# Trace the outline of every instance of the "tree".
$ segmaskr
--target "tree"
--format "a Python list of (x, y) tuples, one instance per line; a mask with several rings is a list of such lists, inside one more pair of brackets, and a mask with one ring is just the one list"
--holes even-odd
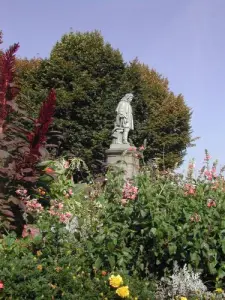
[(169, 84), (168, 80), (152, 69), (136, 60), (130, 63), (126, 70), (126, 89), (132, 90), (135, 96), (133, 105), (134, 107), (134, 115), (135, 129), (132, 138), (137, 145), (140, 145), (144, 139), (147, 139), (147, 147), (145, 153), (146, 159), (157, 158), (160, 168), (174, 168), (175, 164), (180, 165), (186, 152), (186, 149), (191, 140), (191, 128), (190, 124), (191, 114), (191, 110), (185, 103), (182, 95), (175, 96), (174, 93), (169, 90)]
[[(132, 105), (134, 109), (134, 120), (135, 130), (129, 134), (135, 145), (141, 145), (146, 137), (148, 144), (145, 154), (146, 160), (157, 157), (161, 167), (171, 167), (181, 163), (187, 146), (190, 141), (190, 110), (186, 105), (181, 95), (176, 96), (169, 90), (168, 81), (155, 71), (135, 60), (129, 64), (125, 63), (119, 50), (113, 49), (109, 43), (105, 43), (99, 31), (83, 33), (70, 33), (65, 35), (53, 48), (49, 59), (39, 60), (38, 63), (33, 61), (29, 64), (20, 64), (19, 81), (26, 82), (25, 87), (22, 91), (27, 102), (30, 106), (35, 108), (43, 97), (46, 90), (50, 88), (55, 88), (58, 100), (55, 117), (55, 128), (63, 132), (65, 136), (64, 152), (70, 152), (84, 159), (90, 168), (96, 172), (98, 171), (97, 162), (105, 160), (105, 151), (111, 143), (111, 132), (116, 117), (115, 109), (119, 100), (128, 92), (135, 93)], [(29, 103), (29, 94), (34, 100)]]

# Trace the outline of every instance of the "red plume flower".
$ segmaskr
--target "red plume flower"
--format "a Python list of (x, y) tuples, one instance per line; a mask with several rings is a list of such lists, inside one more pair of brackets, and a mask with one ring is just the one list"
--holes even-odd
[[(19, 44), (17, 43), (11, 46), (10, 46), (8, 50), (4, 52), (1, 53), (0, 58), (0, 133), (4, 132), (3, 131), (3, 126), (6, 118), (10, 110), (10, 106), (8, 106), (7, 100), (7, 95), (9, 92), (13, 84), (13, 80), (15, 71), (15, 54), (19, 48)], [(0, 44), (2, 41), (2, 35), (0, 32)]]
[(35, 123), (35, 127), (33, 131), (27, 136), (29, 141), (30, 141), (30, 145), (31, 153), (34, 154), (40, 155), (39, 150), (39, 149), (45, 141), (46, 139), (46, 135), (49, 127), (52, 121), (55, 109), (56, 103), (56, 94), (54, 90), (52, 89), (49, 94), (46, 100), (44, 101), (39, 113), (39, 116)]

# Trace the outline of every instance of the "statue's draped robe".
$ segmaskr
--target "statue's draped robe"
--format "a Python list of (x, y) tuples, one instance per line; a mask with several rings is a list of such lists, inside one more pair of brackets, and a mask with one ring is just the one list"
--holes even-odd
[(131, 105), (127, 101), (121, 100), (118, 105), (116, 109), (117, 115), (117, 122), (116, 120), (117, 126), (124, 128), (128, 128), (132, 130), (134, 129), (133, 122), (133, 118), (132, 109)]

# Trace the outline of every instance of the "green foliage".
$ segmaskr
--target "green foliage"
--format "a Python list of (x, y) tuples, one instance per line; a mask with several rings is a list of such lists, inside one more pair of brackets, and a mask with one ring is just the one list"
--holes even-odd
[(135, 129), (132, 135), (132, 139), (136, 145), (140, 145), (147, 138), (147, 147), (145, 151), (145, 157), (147, 161), (150, 158), (157, 158), (160, 168), (172, 168), (173, 170), (175, 164), (180, 165), (185, 154), (185, 150), (190, 142), (190, 124), (191, 112), (185, 103), (182, 95), (175, 96), (174, 93), (169, 90), (169, 84), (168, 80), (157, 73), (154, 69), (150, 69), (147, 65), (141, 64), (138, 60), (134, 60), (126, 69), (126, 90), (132, 90), (135, 96), (133, 103), (134, 111), (134, 125)]
[[(124, 279), (124, 283), (128, 285), (132, 298), (144, 299), (156, 299), (155, 288), (151, 278), (159, 279), (163, 276), (172, 274), (175, 260), (181, 267), (186, 265), (196, 271), (201, 271), (203, 280), (210, 289), (215, 287), (220, 289), (223, 285), (225, 276), (224, 243), (225, 222), (224, 218), (225, 184), (223, 176), (216, 174), (216, 163), (210, 169), (209, 158), (207, 153), (205, 168), (197, 179), (193, 178), (193, 162), (189, 165), (188, 176), (185, 180), (175, 173), (154, 174), (145, 167), (134, 181), (124, 186), (123, 175), (120, 170), (111, 170), (107, 175), (107, 181), (102, 183), (96, 181), (79, 190), (79, 185), (72, 185), (70, 176), (66, 177), (66, 172), (70, 173), (70, 165), (63, 159), (50, 164), (58, 174), (59, 178), (52, 176), (57, 183), (50, 182), (49, 196), (51, 200), (51, 194), (62, 201), (59, 207), (59, 201), (53, 201), (53, 206), (58, 208), (58, 212), (51, 207), (40, 211), (33, 220), (34, 224), (39, 230), (22, 239), (18, 239), (12, 235), (5, 235), (1, 241), (0, 254), (0, 280), (4, 282), (5, 288), (1, 290), (3, 299), (33, 299), (50, 298), (61, 299), (93, 299), (116, 299), (115, 291), (110, 288), (108, 280), (110, 274), (120, 274)], [(134, 198), (126, 191), (130, 187), (135, 192), (134, 186), (138, 186), (138, 197)], [(69, 187), (73, 189), (73, 194), (68, 198), (61, 192)], [(67, 213), (71, 215), (66, 222), (60, 217)]]
[(225, 222), (223, 217), (225, 196), (224, 191), (224, 181), (222, 177), (215, 177), (208, 179), (212, 171), (206, 169), (204, 176), (196, 180), (188, 178), (188, 183), (173, 174), (167, 176), (153, 177), (149, 171), (144, 171), (137, 179), (136, 183), (139, 188), (138, 200), (130, 200), (125, 204), (121, 201), (122, 197), (121, 190), (121, 180), (117, 174), (108, 176), (108, 182), (104, 191), (104, 195), (96, 199), (103, 206), (98, 218), (100, 223), (96, 230), (90, 234), (87, 245), (88, 255), (97, 268), (125, 269), (132, 273), (141, 276), (149, 276), (152, 272), (159, 277), (172, 272), (174, 260), (181, 266), (187, 264), (195, 270), (200, 270), (203, 274), (203, 279), (214, 284), (216, 278), (223, 281), (225, 276), (224, 243)]
[[(190, 109), (185, 105), (182, 95), (176, 96), (168, 89), (168, 81), (155, 71), (140, 63), (136, 60), (126, 65), (120, 52), (112, 48), (110, 44), (106, 43), (100, 33), (96, 32), (84, 33), (71, 33), (64, 35), (60, 41), (54, 46), (49, 59), (31, 61), (30, 65), (25, 59), (19, 63), (18, 81), (24, 84), (20, 101), (30, 105), (34, 110), (47, 88), (52, 87), (56, 88), (58, 101), (56, 113), (55, 128), (63, 133), (65, 139), (61, 153), (72, 152), (76, 157), (81, 157), (94, 172), (100, 172), (100, 162), (105, 160), (105, 151), (111, 143), (111, 133), (115, 119), (115, 109), (118, 102), (125, 93), (130, 92), (134, 93), (133, 103), (135, 128), (130, 137), (135, 144), (139, 145), (147, 138), (146, 160), (158, 157), (161, 167), (169, 167), (173, 168), (175, 164), (181, 164), (187, 146), (190, 142)], [(28, 99), (32, 95), (32, 104)]]
[[(1, 280), (4, 284), (4, 288), (0, 292), (0, 299), (84, 299), (121, 299), (115, 294), (116, 289), (109, 286), (109, 278), (110, 274), (106, 271), (94, 270), (88, 265), (80, 243), (66, 230), (64, 226), (56, 223), (53, 218), (49, 219), (48, 215), (43, 215), (38, 225), (41, 230), (41, 235), (33, 239), (26, 238), (18, 241), (14, 235), (5, 236), (1, 241), (0, 254), (1, 254), (0, 267), (0, 276)], [(137, 297), (142, 300), (151, 299), (155, 299), (153, 294), (154, 288), (153, 283), (129, 276), (125, 273), (121, 272), (119, 274), (123, 277), (124, 285), (129, 285), (130, 295), (130, 299)]]

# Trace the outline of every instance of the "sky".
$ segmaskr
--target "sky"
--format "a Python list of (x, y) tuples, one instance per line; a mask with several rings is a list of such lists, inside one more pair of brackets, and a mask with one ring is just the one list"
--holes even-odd
[(176, 94), (183, 94), (187, 105), (192, 109), (192, 137), (200, 137), (195, 148), (189, 148), (184, 165), (194, 157), (197, 166), (201, 168), (204, 157), (204, 150), (207, 149), (213, 159), (218, 159), (221, 166), (225, 164), (225, 78), (224, 74), (225, 66), (225, 0), (63, 0), (19, 0), (1, 1), (1, 8), (0, 28), (4, 34), (4, 48), (15, 42), (19, 42), (21, 46), (18, 53), (20, 57), (48, 57), (52, 48), (62, 35), (72, 30), (82, 32), (96, 30), (100, 30), (106, 41), (122, 52), (124, 59), (128, 62), (137, 57), (142, 62), (157, 70), (161, 74), (169, 80), (170, 89)]

